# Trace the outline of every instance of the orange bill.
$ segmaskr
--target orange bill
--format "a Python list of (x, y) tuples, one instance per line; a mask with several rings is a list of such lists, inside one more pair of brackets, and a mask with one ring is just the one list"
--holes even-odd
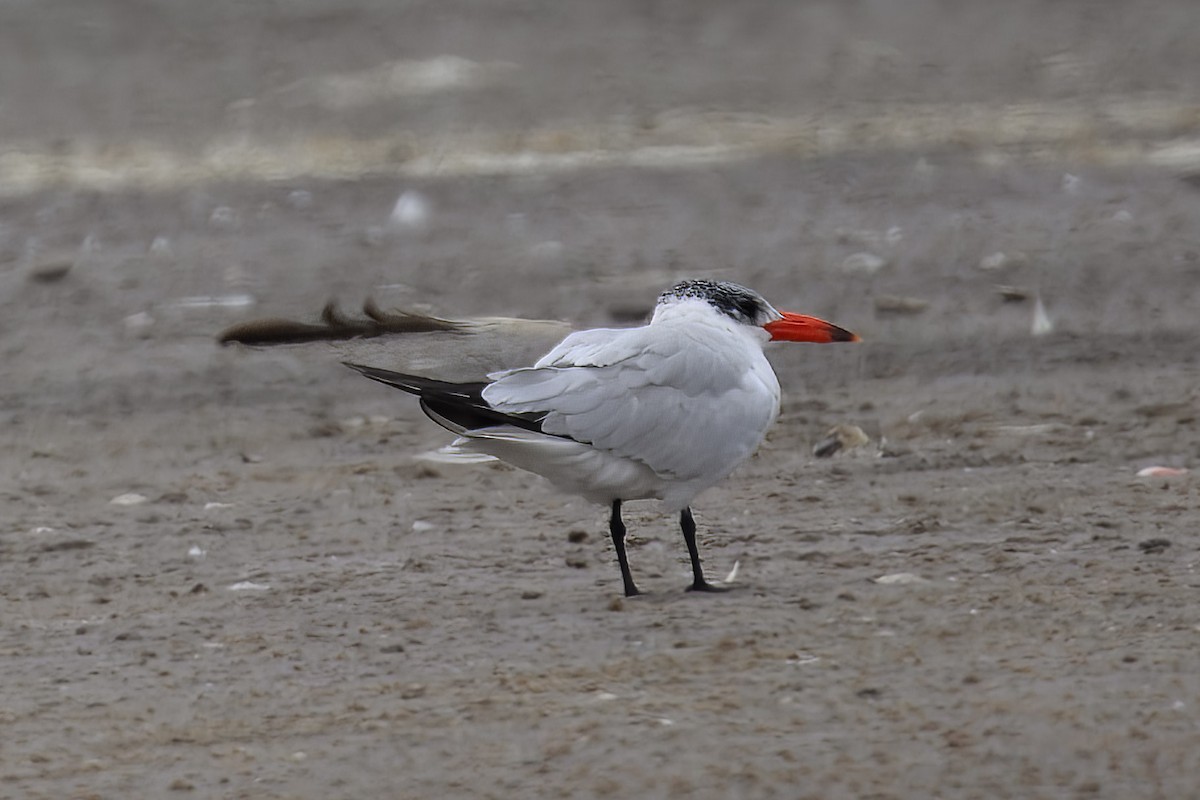
[(856, 342), (861, 341), (860, 336), (831, 323), (816, 317), (789, 312), (781, 312), (784, 318), (767, 323), (763, 327), (771, 336), (771, 341), (788, 341), (817, 343)]

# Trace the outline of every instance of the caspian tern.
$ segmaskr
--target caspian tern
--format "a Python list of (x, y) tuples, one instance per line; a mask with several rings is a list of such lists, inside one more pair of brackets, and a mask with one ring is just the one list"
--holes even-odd
[(693, 572), (691, 591), (722, 591), (703, 577), (690, 503), (701, 492), (722, 480), (757, 449), (780, 410), (780, 384), (762, 349), (768, 341), (855, 342), (859, 336), (816, 317), (775, 310), (760, 294), (734, 283), (688, 279), (661, 293), (649, 324), (629, 329), (598, 329), (572, 332), (531, 367), (491, 373), (486, 382), (454, 383), (355, 364), (346, 364), (369, 378), (419, 396), (422, 409), (434, 421), (459, 436), (451, 447), (461, 453), (484, 454), (545, 477), (560, 490), (611, 507), (610, 528), (626, 596), (639, 594), (628, 565), (621, 509), (624, 501), (659, 499), (666, 510), (678, 513)]

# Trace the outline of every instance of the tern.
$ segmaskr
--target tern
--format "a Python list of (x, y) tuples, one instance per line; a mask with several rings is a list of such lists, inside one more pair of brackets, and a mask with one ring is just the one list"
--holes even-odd
[(768, 341), (826, 343), (859, 341), (858, 335), (817, 317), (775, 310), (758, 292), (730, 282), (687, 279), (661, 293), (649, 323), (639, 328), (576, 330), (529, 367), (490, 373), (486, 381), (461, 384), (346, 362), (367, 377), (420, 397), (421, 408), (434, 421), (458, 436), (449, 449), (464, 454), (485, 454), (548, 479), (559, 490), (611, 508), (610, 530), (626, 597), (639, 594), (627, 560), (622, 503), (657, 498), (667, 512), (678, 513), (694, 576), (689, 591), (723, 591), (704, 578), (690, 503), (700, 493), (719, 482), (756, 451), (780, 411), (781, 386), (762, 349)]

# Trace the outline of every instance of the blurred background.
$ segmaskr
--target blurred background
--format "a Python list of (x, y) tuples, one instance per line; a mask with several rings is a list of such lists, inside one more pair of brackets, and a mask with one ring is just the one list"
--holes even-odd
[[(314, 308), (329, 297), (429, 304), (456, 313), (498, 312), (604, 321), (610, 310), (646, 309), (657, 291), (679, 275), (718, 274), (758, 286), (780, 303), (875, 316), (881, 294), (887, 330), (910, 296), (943, 326), (962, 323), (962, 310), (999, 314), (995, 293), (965, 291), (962, 284), (1007, 285), (1052, 296), (1090, 294), (1076, 327), (1127, 325), (1155, 302), (1141, 296), (1147, 270), (1195, 273), (1194, 188), (1178, 180), (1200, 163), (1200, 20), (1187, 0), (1153, 0), (1136, 4), (1032, 0), (1001, 4), (947, 0), (827, 2), (389, 2), (365, 0), (194, 3), (61, 0), (53, 3), (9, 2), (0, 7), (0, 265), (15, 302), (27, 271), (71, 261), (76, 279), (111, 303), (109, 324), (142, 312), (166, 324), (178, 299), (246, 294), (208, 317), (193, 306), (185, 327), (219, 326), (232, 314)], [(1125, 277), (1130, 258), (1139, 260), (1137, 282)], [(79, 319), (101, 311), (85, 303)]]

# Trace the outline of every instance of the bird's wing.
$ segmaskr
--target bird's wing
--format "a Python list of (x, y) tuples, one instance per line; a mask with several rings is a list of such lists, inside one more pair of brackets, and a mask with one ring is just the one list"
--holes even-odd
[(639, 461), (666, 478), (686, 480), (710, 473), (716, 464), (729, 463), (729, 468), (753, 452), (777, 411), (778, 389), (768, 365), (769, 378), (747, 364), (744, 355), (756, 356), (766, 366), (757, 347), (745, 354), (726, 338), (713, 337), (709, 341), (695, 331), (660, 325), (633, 329), (584, 331), (572, 334), (532, 367), (492, 375), (494, 381), (483, 390), (483, 400), (503, 413), (540, 413), (542, 431), (592, 444), (596, 448)]

